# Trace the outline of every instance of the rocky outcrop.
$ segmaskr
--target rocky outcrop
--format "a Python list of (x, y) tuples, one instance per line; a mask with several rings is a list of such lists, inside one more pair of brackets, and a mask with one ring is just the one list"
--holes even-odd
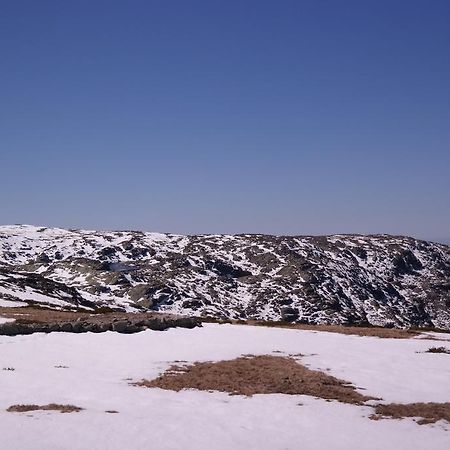
[(201, 326), (201, 322), (198, 318), (192, 317), (175, 317), (170, 315), (145, 318), (140, 317), (134, 318), (131, 313), (127, 318), (115, 319), (109, 319), (108, 316), (98, 316), (94, 319), (90, 320), (85, 318), (72, 321), (56, 321), (42, 322), (20, 321), (13, 321), (0, 324), (0, 335), (12, 336), (21, 335), (26, 335), (40, 332), (43, 333), (60, 332), (77, 333), (87, 333), (85, 332), (99, 333), (109, 331), (113, 331), (118, 333), (129, 334), (140, 332), (148, 329), (160, 331), (175, 327), (190, 328)]
[(29, 226), (0, 227), (0, 300), (59, 307), (94, 309), (100, 307), (131, 311), (156, 311), (183, 315), (208, 316), (225, 319), (246, 319), (279, 320), (317, 324), (333, 324), (372, 325), (392, 327), (436, 327), (450, 330), (450, 247), (407, 237), (383, 235), (284, 236), (248, 235), (209, 235), (189, 236), (136, 232), (101, 232), (42, 228)]

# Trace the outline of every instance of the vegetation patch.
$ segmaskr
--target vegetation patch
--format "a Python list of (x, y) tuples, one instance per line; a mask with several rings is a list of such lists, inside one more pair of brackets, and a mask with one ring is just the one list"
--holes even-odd
[(246, 325), (293, 329), (312, 331), (330, 332), (348, 335), (366, 336), (383, 338), (406, 339), (412, 338), (420, 335), (422, 333), (418, 330), (389, 328), (371, 326), (341, 325), (311, 324), (303, 323), (295, 323), (284, 321), (241, 320), (222, 320), (209, 317), (206, 318), (202, 317), (202, 322), (225, 323), (240, 325)]
[(440, 346), (442, 347), (432, 347), (428, 349), (425, 353), (434, 353), (449, 354), (450, 356), (450, 349), (447, 349), (446, 347)]
[(450, 423), (450, 403), (434, 403), (429, 403), (393, 404), (380, 404), (375, 407), (375, 412), (371, 417), (371, 419), (378, 420), (384, 418), (402, 419), (407, 417), (416, 418), (416, 422), (421, 425), (430, 423), (434, 423), (440, 420), (444, 420)]
[(100, 307), (93, 311), (77, 310), (67, 311), (63, 310), (51, 309), (35, 306), (31, 307), (26, 307), (14, 308), (0, 307), (0, 316), (7, 318), (14, 319), (19, 323), (25, 324), (42, 323), (57, 323), (78, 322), (87, 321), (98, 324), (106, 322), (111, 322), (115, 320), (139, 320), (157, 318), (170, 318), (179, 316), (168, 314), (161, 314), (153, 311), (149, 312), (130, 313), (119, 311), (110, 312), (113, 310), (106, 307)]
[(40, 410), (49, 411), (58, 411), (62, 413), (66, 413), (79, 412), (84, 409), (73, 405), (68, 405), (56, 404), (52, 403), (46, 405), (24, 404), (12, 405), (6, 410), (9, 412), (27, 412)]
[(330, 332), (348, 335), (352, 335), (374, 337), (400, 339), (407, 339), (418, 336), (419, 333), (411, 330), (391, 328), (375, 327), (352, 326), (338, 325), (327, 325), (321, 324), (317, 325), (303, 324), (290, 324), (282, 323), (278, 326), (276, 322), (266, 324), (258, 322), (254, 325), (265, 326), (270, 326), (274, 327), (279, 326), (285, 328), (290, 328), (303, 330), (316, 331)]
[(250, 355), (237, 358), (233, 360), (214, 362), (198, 362), (191, 365), (180, 366), (176, 365), (172, 366), (164, 373), (154, 380), (143, 380), (135, 384), (141, 386), (178, 391), (185, 389), (193, 389), (226, 392), (233, 395), (242, 395), (251, 396), (257, 394), (269, 394), (278, 393), (296, 395), (308, 395), (325, 399), (360, 405), (375, 398), (360, 394), (353, 385), (346, 381), (335, 378), (322, 372), (309, 369), (290, 357), (274, 356), (270, 355), (254, 356)]

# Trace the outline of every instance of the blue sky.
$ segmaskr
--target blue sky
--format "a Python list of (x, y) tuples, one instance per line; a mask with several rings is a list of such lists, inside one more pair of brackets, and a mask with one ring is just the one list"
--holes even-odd
[(0, 7), (0, 223), (26, 223), (77, 228), (136, 229), (185, 233), (254, 232), (280, 234), (379, 233), (407, 234), (430, 239), (450, 239), (450, 1), (417, 1), (322, 1), (233, 1), (23, 1), (1, 1)]

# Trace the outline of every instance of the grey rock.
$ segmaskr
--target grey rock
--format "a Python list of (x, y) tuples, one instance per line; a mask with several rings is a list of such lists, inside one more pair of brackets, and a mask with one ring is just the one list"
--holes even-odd
[(112, 331), (118, 332), (119, 333), (123, 333), (127, 332), (127, 328), (129, 327), (129, 322), (126, 320), (119, 320), (112, 323)]
[(60, 331), (63, 332), (72, 332), (73, 330), (72, 324), (69, 322), (65, 323), (63, 323), (60, 328)]

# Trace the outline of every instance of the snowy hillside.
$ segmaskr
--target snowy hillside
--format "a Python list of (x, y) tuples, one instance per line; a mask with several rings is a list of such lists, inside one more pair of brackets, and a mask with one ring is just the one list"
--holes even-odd
[(107, 306), (129, 310), (148, 309), (193, 315), (211, 316), (223, 318), (301, 321), (311, 323), (360, 324), (367, 323), (386, 326), (434, 326), (450, 330), (450, 247), (409, 238), (384, 235), (338, 235), (322, 237), (281, 237), (261, 235), (207, 235), (189, 236), (136, 232), (104, 232), (45, 228), (18, 225), (0, 227), (0, 306), (16, 306), (28, 302), (66, 307), (85, 307)]

